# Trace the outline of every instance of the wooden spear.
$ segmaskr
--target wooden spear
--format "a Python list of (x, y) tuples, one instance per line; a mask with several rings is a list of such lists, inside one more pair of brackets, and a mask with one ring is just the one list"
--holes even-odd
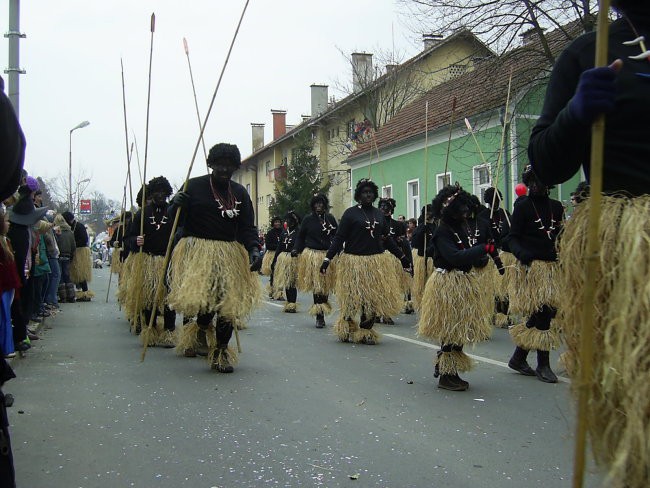
[[(593, 348), (596, 283), (597, 270), (600, 260), (599, 245), (600, 247), (599, 232), (603, 175), (603, 164), (605, 117), (602, 113), (595, 121), (592, 126), (590, 172), (590, 195), (588, 229), (586, 255), (585, 283), (582, 316), (582, 323), (580, 356), (581, 370), (578, 386), (578, 404), (573, 483), (573, 488), (583, 488), (585, 460), (588, 417), (589, 386), (593, 372)], [(608, 16), (610, 0), (600, 0), (600, 5), (597, 24), (595, 67), (607, 66), (609, 21)]]
[[(223, 66), (209, 106), (204, 119), (193, 153), (183, 187), (183, 191), (187, 190), (188, 183), (190, 176), (203, 136), (209, 118), (228, 62), (248, 5), (250, 0), (246, 0), (245, 4), (233, 37)], [(169, 262), (173, 240), (177, 228), (180, 215), (180, 209), (176, 209), (175, 215), (171, 233), (167, 248), (163, 267), (154, 298), (154, 306), (156, 307), (163, 297), (164, 279), (165, 273)], [(140, 361), (144, 361), (148, 345), (144, 343)], [(152, 326), (154, 320), (150, 320), (149, 326)], [(241, 347), (238, 341), (238, 349), (241, 353)], [(233, 330), (238, 331), (235, 325)], [(237, 331), (234, 333), (238, 337)]]

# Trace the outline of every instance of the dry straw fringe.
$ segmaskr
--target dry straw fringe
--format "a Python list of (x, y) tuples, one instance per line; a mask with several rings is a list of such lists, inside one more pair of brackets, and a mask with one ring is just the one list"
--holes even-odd
[(277, 258), (274, 273), (274, 286), (279, 289), (294, 288), (296, 287), (298, 276), (298, 258), (293, 258), (289, 252), (280, 252)]
[[(368, 317), (391, 317), (397, 315), (403, 306), (403, 296), (400, 285), (400, 277), (395, 274), (391, 261), (395, 258), (385, 251), (385, 253), (365, 256), (344, 253), (339, 256), (335, 291), (339, 304), (341, 317), (348, 318), (355, 318), (363, 312)], [(404, 272), (400, 268), (400, 273)]]
[[(190, 349), (196, 351), (200, 345), (198, 335), (200, 329), (196, 321), (194, 319), (185, 325), (177, 329), (176, 347), (175, 351), (177, 355), (182, 356), (184, 355), (186, 350)], [(206, 331), (206, 335), (210, 333), (214, 334), (214, 327), (210, 327), (210, 329)]]
[[(210, 349), (210, 352), (208, 356), (208, 360), (211, 365), (213, 365), (215, 354), (217, 358), (216, 363), (217, 364), (222, 367), (227, 365), (228, 363), (227, 359), (229, 359), (229, 364), (233, 366), (238, 365), (239, 359), (236, 349), (231, 347), (227, 347), (227, 349)], [(223, 355), (226, 350), (227, 352), (227, 358)]]
[(336, 276), (337, 260), (336, 258), (331, 261), (326, 274), (320, 273), (320, 268), (326, 256), (326, 251), (314, 250), (309, 248), (305, 248), (299, 257), (298, 268), (298, 289), (303, 292), (310, 292), (322, 295), (329, 295), (334, 288), (336, 281)]
[(92, 279), (92, 265), (91, 252), (89, 247), (77, 247), (75, 253), (70, 265), (70, 278), (73, 283), (90, 282)]
[(145, 326), (142, 330), (140, 336), (141, 344), (149, 346), (155, 346), (163, 340), (164, 334), (164, 325), (162, 317), (157, 317), (152, 327)]
[(357, 343), (363, 343), (368, 340), (372, 340), (375, 344), (379, 343), (381, 339), (381, 335), (377, 331), (373, 329), (358, 328), (350, 336), (350, 342)]
[(390, 272), (397, 276), (398, 280), (398, 284), (399, 288), (403, 295), (407, 293), (411, 290), (412, 284), (412, 278), (410, 274), (404, 271), (402, 266), (400, 260), (392, 254), (389, 254), (391, 258), (390, 263), (391, 269), (386, 271), (388, 273)]
[(332, 313), (332, 308), (331, 303), (328, 302), (324, 303), (314, 304), (308, 309), (308, 314), (312, 316), (321, 315), (328, 315)]
[(503, 300), (507, 298), (509, 294), (509, 284), (514, 278), (514, 271), (517, 263), (517, 259), (512, 253), (503, 251), (499, 254), (505, 269), (504, 275), (499, 275), (497, 268), (493, 263), (490, 263), (494, 273), (495, 273), (495, 294), (497, 298)]
[(541, 330), (534, 327), (527, 327), (525, 323), (515, 325), (508, 330), (515, 345), (527, 350), (532, 350), (549, 351), (559, 348), (561, 340), (556, 320), (551, 320), (550, 330)]
[(216, 312), (219, 316), (231, 321), (247, 318), (259, 302), (261, 293), (260, 282), (255, 273), (250, 273), (248, 255), (244, 247), (240, 243), (186, 237), (180, 240), (174, 249), (168, 274), (169, 287), (168, 302), (170, 308), (187, 316), (196, 316), (200, 313)]
[(271, 272), (271, 265), (276, 252), (275, 250), (267, 250), (264, 254), (260, 271), (262, 275), (266, 276), (270, 276)]
[(439, 368), (440, 374), (448, 374), (453, 375), (459, 372), (466, 372), (473, 369), (474, 364), (471, 358), (462, 351), (453, 350), (451, 351), (442, 351), (440, 355), (434, 359), (434, 366), (437, 362)]
[[(138, 316), (142, 311), (154, 309), (154, 296), (163, 270), (164, 260), (164, 256), (156, 256), (143, 252), (137, 252), (131, 261), (130, 282), (125, 304), (125, 311), (127, 318), (132, 319)], [(158, 309), (162, 314), (164, 307), (164, 299), (158, 305)]]
[(128, 295), (128, 290), (130, 281), (130, 277), (132, 268), (133, 254), (129, 254), (122, 264), (119, 275), (117, 291), (117, 299), (120, 304), (124, 305), (125, 302)]
[[(650, 212), (650, 195), (636, 198), (603, 196), (600, 221), (600, 260), (597, 274), (595, 304), (593, 374), (588, 385), (589, 395), (588, 428), (596, 461), (609, 469), (609, 475), (605, 486), (617, 488), (639, 488), (649, 486), (650, 474)], [(581, 333), (586, 241), (588, 221), (588, 200), (580, 205), (566, 225), (560, 241), (560, 261), (562, 276), (561, 314), (564, 336), (571, 357), (575, 362), (573, 378), (581, 378), (581, 368), (579, 350)], [(574, 381), (574, 391), (577, 395), (577, 385)]]
[(289, 302), (285, 302), (283, 310), (285, 312), (297, 312), (297, 304), (295, 303)]
[(333, 327), (333, 332), (341, 342), (349, 342), (351, 339), (359, 329), (359, 324), (353, 319), (347, 319), (343, 316), (339, 316)]
[(413, 250), (414, 273), (413, 282), (411, 291), (413, 304), (416, 311), (420, 310), (422, 298), (427, 280), (434, 270), (433, 259), (431, 258), (427, 258), (427, 262), (426, 275), (425, 272), (425, 258), (422, 256), (418, 256), (417, 251)]
[(110, 272), (116, 274), (120, 274), (122, 266), (122, 262), (120, 258), (121, 248), (117, 247), (113, 249), (111, 257)]
[(494, 323), (495, 327), (500, 328), (508, 328), (509, 324), (509, 316), (500, 312), (496, 312), (494, 316)]
[(435, 271), (428, 280), (425, 289), (420, 312), (420, 319), (418, 323), (418, 335), (431, 340), (436, 340), (443, 344), (452, 344), (461, 345), (480, 342), (489, 339), (492, 332), (492, 327), (490, 321), (494, 306), (493, 295), (480, 287), (478, 278), (472, 273), (464, 273), (459, 271), (443, 272)]
[(527, 267), (518, 263), (513, 269), (513, 276), (509, 283), (510, 314), (519, 314), (526, 317), (537, 311), (544, 305), (552, 306), (557, 308), (559, 304), (559, 289), (560, 269), (558, 263), (535, 260)]

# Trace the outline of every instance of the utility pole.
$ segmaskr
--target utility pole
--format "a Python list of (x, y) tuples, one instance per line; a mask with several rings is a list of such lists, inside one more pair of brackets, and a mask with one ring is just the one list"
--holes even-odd
[(19, 57), (19, 40), (27, 36), (20, 32), (20, 0), (9, 0), (9, 31), (3, 36), (8, 39), (8, 66), (3, 72), (8, 75), (8, 87), (7, 94), (16, 115), (19, 119), (19, 74), (25, 74), (25, 70), (20, 68)]

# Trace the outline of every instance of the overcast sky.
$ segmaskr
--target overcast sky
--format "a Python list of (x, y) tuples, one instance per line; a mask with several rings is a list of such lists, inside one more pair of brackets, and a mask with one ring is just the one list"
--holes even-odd
[[(72, 134), (73, 176), (82, 168), (93, 178), (86, 195), (95, 189), (121, 202), (126, 168), (126, 157), (120, 67), (120, 57), (124, 61), (129, 139), (136, 135), (141, 163), (144, 163), (147, 84), (150, 43), (150, 14), (157, 14), (154, 39), (147, 178), (164, 175), (177, 187), (184, 180), (199, 133), (186, 56), (181, 40), (187, 38), (201, 116), (205, 115), (245, 0), (37, 0), (21, 1), (21, 30), (28, 36), (21, 41), (21, 65), (28, 73), (20, 77), (20, 120), (27, 139), (26, 169), (32, 174), (47, 179), (68, 173), (69, 130), (86, 119), (91, 125)], [(272, 139), (271, 109), (287, 109), (287, 123), (293, 125), (310, 112), (310, 84), (330, 84), (330, 93), (342, 98), (336, 87), (350, 80), (352, 71), (342, 53), (394, 51), (402, 61), (421, 51), (420, 35), (410, 31), (394, 0), (251, 0), (206, 129), (206, 143), (229, 142), (237, 144), (244, 158), (251, 153), (251, 122), (265, 123), (265, 143)], [(1, 0), (3, 32), (8, 31), (9, 0)], [(0, 60), (3, 69), (7, 67), (8, 41), (3, 38)], [(192, 176), (205, 172), (204, 159), (200, 151)]]

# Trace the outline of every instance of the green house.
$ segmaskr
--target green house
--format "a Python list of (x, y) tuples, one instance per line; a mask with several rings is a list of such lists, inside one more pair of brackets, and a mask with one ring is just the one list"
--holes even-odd
[[(397, 203), (395, 214), (417, 218), (423, 205), (429, 202), (445, 184), (457, 182), (464, 188), (480, 198), (487, 187), (495, 185), (502, 191), (505, 207), (511, 210), (515, 187), (521, 180), (521, 174), (528, 161), (527, 148), (531, 130), (540, 114), (551, 67), (542, 53), (527, 45), (503, 55), (486, 59), (470, 73), (463, 74), (433, 88), (403, 109), (386, 124), (360, 141), (346, 162), (351, 167), (353, 187), (360, 178), (371, 178), (380, 188), (381, 196), (391, 196)], [(552, 196), (568, 205), (571, 193), (583, 177), (579, 173), (569, 181), (552, 189)], [(550, 44), (554, 52), (559, 53), (568, 42), (564, 37), (555, 39), (550, 35)]]

